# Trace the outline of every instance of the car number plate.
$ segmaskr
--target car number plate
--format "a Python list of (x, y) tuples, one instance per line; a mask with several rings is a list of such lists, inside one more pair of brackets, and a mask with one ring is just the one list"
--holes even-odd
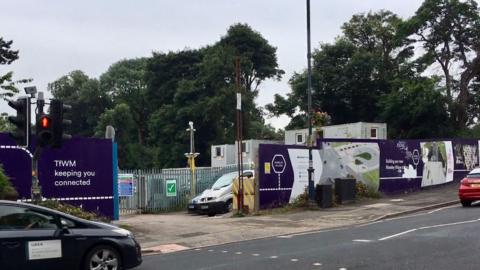
[(189, 205), (189, 209), (194, 209), (194, 205)]
[(203, 205), (205, 206), (201, 206), (201, 209), (208, 209), (208, 205)]
[(480, 184), (471, 184), (471, 187), (480, 187)]

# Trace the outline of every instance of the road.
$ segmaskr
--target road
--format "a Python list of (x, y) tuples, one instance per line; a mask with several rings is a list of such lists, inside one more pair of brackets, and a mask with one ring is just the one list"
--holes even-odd
[(249, 269), (332, 269), (336, 270), (365, 269), (413, 269), (417, 270), (426, 269), (446, 270), (455, 269), (480, 269), (480, 256), (478, 252), (480, 248), (480, 206), (465, 208), (453, 206), (409, 216), (357, 226), (305, 234), (291, 235), (235, 243), (190, 250), (168, 254), (145, 256), (143, 265), (137, 270), (164, 269)]

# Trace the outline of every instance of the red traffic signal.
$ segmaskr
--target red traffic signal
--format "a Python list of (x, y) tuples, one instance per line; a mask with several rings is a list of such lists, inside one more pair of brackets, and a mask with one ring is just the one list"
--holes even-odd
[(51, 122), (50, 118), (46, 116), (42, 116), (40, 120), (40, 124), (41, 128), (46, 129), (50, 128), (51, 124)]

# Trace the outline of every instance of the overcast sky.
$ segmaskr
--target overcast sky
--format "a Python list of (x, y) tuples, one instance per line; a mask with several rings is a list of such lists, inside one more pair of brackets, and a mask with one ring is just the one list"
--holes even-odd
[[(0, 18), (0, 36), (7, 40), (14, 40), (13, 47), (19, 50), (20, 59), (8, 66), (0, 66), (0, 74), (13, 70), (16, 79), (25, 78), (32, 78), (39, 91), (46, 91), (47, 84), (74, 70), (81, 70), (91, 77), (98, 77), (113, 63), (121, 59), (148, 56), (154, 51), (168, 52), (181, 50), (185, 48), (198, 48), (217, 42), (225, 33), (229, 26), (237, 22), (246, 23), (259, 32), (276, 48), (280, 68), (287, 72), (280, 82), (268, 81), (262, 86), (257, 103), (261, 106), (273, 102), (273, 94), (285, 94), (289, 92), (288, 80), (294, 72), (303, 70), (306, 66), (306, 8), (304, 0), (148, 0), (101, 0), (85, 0), (79, 1), (57, 0), (16, 0), (3, 2)], [(420, 0), (311, 0), (312, 47), (317, 48), (320, 43), (332, 42), (341, 32), (340, 26), (356, 13), (387, 9), (405, 18), (412, 16), (423, 1)], [(288, 122), (285, 116), (278, 119), (267, 119), (277, 128), (283, 128)], [(3, 100), (0, 104), (0, 112), (11, 112)]]

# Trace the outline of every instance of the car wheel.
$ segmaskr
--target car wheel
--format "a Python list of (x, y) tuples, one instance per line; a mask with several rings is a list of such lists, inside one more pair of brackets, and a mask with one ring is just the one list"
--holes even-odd
[(461, 200), (461, 203), (463, 207), (467, 207), (471, 206), (472, 202), (470, 201), (465, 200)]
[(85, 270), (121, 270), (121, 259), (118, 252), (110, 246), (105, 245), (101, 245), (94, 248), (87, 254), (85, 264)]

